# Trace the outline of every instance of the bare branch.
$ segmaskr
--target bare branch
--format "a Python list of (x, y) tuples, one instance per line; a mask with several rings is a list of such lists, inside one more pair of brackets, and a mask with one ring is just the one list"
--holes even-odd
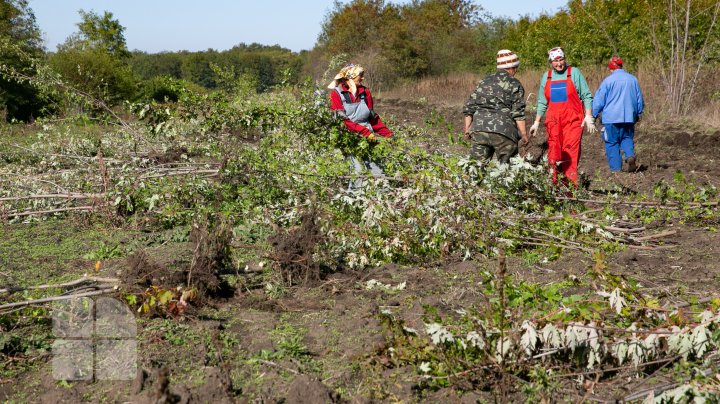
[(112, 293), (117, 289), (113, 287), (114, 288), (104, 288), (96, 291), (67, 295), (38, 299), (28, 300), (21, 302), (17, 302), (0, 305), (0, 310), (10, 309), (14, 308), (23, 307), (40, 304), (57, 301), (69, 300), (74, 298), (94, 296)]

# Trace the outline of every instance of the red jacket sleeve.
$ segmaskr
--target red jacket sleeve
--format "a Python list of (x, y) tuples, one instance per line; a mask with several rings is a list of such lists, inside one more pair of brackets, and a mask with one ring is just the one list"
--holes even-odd
[[(354, 122), (349, 119), (344, 119), (344, 123), (348, 129), (352, 132), (357, 133), (365, 137), (369, 136), (372, 132), (366, 127), (362, 125), (358, 124)], [(339, 110), (344, 112), (344, 108), (340, 96), (337, 91), (333, 90), (330, 95), (330, 106), (333, 111)]]
[[(379, 115), (375, 114), (373, 118), (370, 119), (370, 123), (372, 127), (374, 132), (378, 135), (388, 138), (393, 136), (393, 132), (388, 129), (384, 123), (380, 119)], [(374, 102), (371, 94), (368, 88), (365, 89), (366, 95), (366, 100), (368, 107), (372, 110), (374, 106)]]

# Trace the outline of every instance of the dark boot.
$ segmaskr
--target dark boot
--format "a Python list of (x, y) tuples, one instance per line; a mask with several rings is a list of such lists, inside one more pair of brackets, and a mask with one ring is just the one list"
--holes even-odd
[(628, 172), (632, 172), (630, 173), (637, 171), (636, 158), (634, 156), (627, 159), (626, 158), (626, 162), (628, 165)]

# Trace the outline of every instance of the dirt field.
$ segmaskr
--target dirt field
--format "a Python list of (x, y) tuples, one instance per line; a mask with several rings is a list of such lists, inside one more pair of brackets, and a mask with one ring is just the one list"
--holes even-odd
[[(502, 393), (489, 389), (472, 391), (460, 396), (451, 389), (441, 389), (428, 396), (419, 396), (416, 387), (422, 380), (407, 368), (390, 366), (390, 335), (377, 314), (386, 309), (411, 328), (422, 329), (425, 305), (449, 312), (485, 299), (477, 289), (480, 270), (494, 268), (496, 261), (479, 259), (471, 261), (429, 262), (425, 266), (408, 268), (390, 265), (359, 272), (348, 271), (331, 274), (313, 286), (289, 288), (272, 292), (258, 285), (260, 271), (267, 262), (247, 262), (247, 272), (240, 274), (236, 288), (225, 296), (216, 298), (200, 309), (190, 311), (184, 320), (138, 318), (138, 372), (134, 381), (83, 381), (62, 384), (53, 379), (48, 355), (37, 356), (19, 375), (0, 380), (0, 399), (12, 402), (251, 402), (317, 403), (322, 402), (489, 402), (522, 400), (524, 396), (517, 390)], [(638, 280), (644, 287), (662, 297), (662, 305), (673, 306), (697, 298), (717, 295), (720, 284), (720, 236), (714, 228), (700, 228), (678, 222), (648, 224), (676, 232), (660, 240), (661, 248), (646, 250), (628, 249), (607, 258), (608, 271)], [(637, 127), (636, 142), (640, 171), (623, 174), (620, 180), (628, 190), (651, 195), (659, 180), (672, 181), (677, 171), (696, 183), (718, 185), (720, 170), (716, 161), (720, 148), (720, 131), (688, 127), (680, 123), (643, 122)], [(16, 265), (26, 267), (51, 260), (55, 271), (69, 270), (79, 274), (92, 268), (93, 259), (64, 260), (52, 256), (53, 248), (62, 244), (60, 230), (48, 224), (30, 225), (30, 230), (6, 224), (0, 236), (0, 249), (10, 250), (10, 244), (34, 235), (26, 256), (10, 259), (3, 253), (3, 269)], [(458, 133), (463, 125), (459, 107), (435, 106), (380, 98), (377, 109), (389, 122), (426, 127), (438, 141), (427, 146), (467, 154), (466, 146), (448, 144), (445, 130), (450, 123)], [(655, 369), (648, 369), (645, 378), (637, 378), (632, 371), (598, 382), (592, 394), (587, 394), (572, 377), (562, 381), (556, 392), (556, 399), (612, 401), (669, 381)], [(514, 256), (508, 259), (508, 272), (516, 278), (541, 283), (585, 276), (594, 263), (591, 256), (580, 253), (567, 253), (555, 261), (531, 264)], [(610, 176), (599, 135), (583, 137), (581, 167), (592, 193), (603, 195), (619, 186)], [(157, 242), (148, 249), (158, 265), (169, 268), (175, 263), (191, 259), (181, 244)], [(117, 240), (127, 244), (149, 235), (96, 230), (91, 239)], [(111, 277), (128, 270), (125, 258), (108, 259), (97, 275)], [(406, 284), (404, 289), (380, 290), (367, 287), (371, 279), (387, 285)], [(86, 231), (86, 223), (63, 231)], [(30, 253), (45, 248), (46, 255)], [(534, 149), (541, 149), (540, 134)]]

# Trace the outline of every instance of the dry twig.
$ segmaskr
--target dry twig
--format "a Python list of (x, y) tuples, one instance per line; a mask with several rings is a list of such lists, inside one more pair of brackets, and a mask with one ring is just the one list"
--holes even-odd
[(54, 209), (39, 211), (34, 211), (12, 212), (8, 212), (5, 214), (9, 217), (20, 217), (34, 215), (72, 211), (90, 211), (95, 209), (95, 206), (81, 206), (79, 207), (71, 207)]
[(32, 290), (38, 290), (54, 288), (64, 288), (72, 286), (76, 286), (85, 283), (93, 282), (102, 283), (118, 283), (121, 281), (116, 278), (106, 278), (98, 277), (84, 276), (84, 277), (71, 281), (63, 283), (57, 284), (47, 284), (25, 287), (19, 287), (0, 289), (0, 293), (14, 293), (19, 291)]
[(114, 286), (110, 288), (105, 288), (90, 292), (86, 292), (82, 293), (58, 296), (55, 296), (47, 298), (35, 299), (28, 300), (21, 302), (17, 302), (0, 305), (0, 310), (9, 309), (20, 307), (24, 307), (39, 304), (57, 301), (67, 300), (75, 298), (84, 297), (94, 296), (112, 293), (117, 290)]

